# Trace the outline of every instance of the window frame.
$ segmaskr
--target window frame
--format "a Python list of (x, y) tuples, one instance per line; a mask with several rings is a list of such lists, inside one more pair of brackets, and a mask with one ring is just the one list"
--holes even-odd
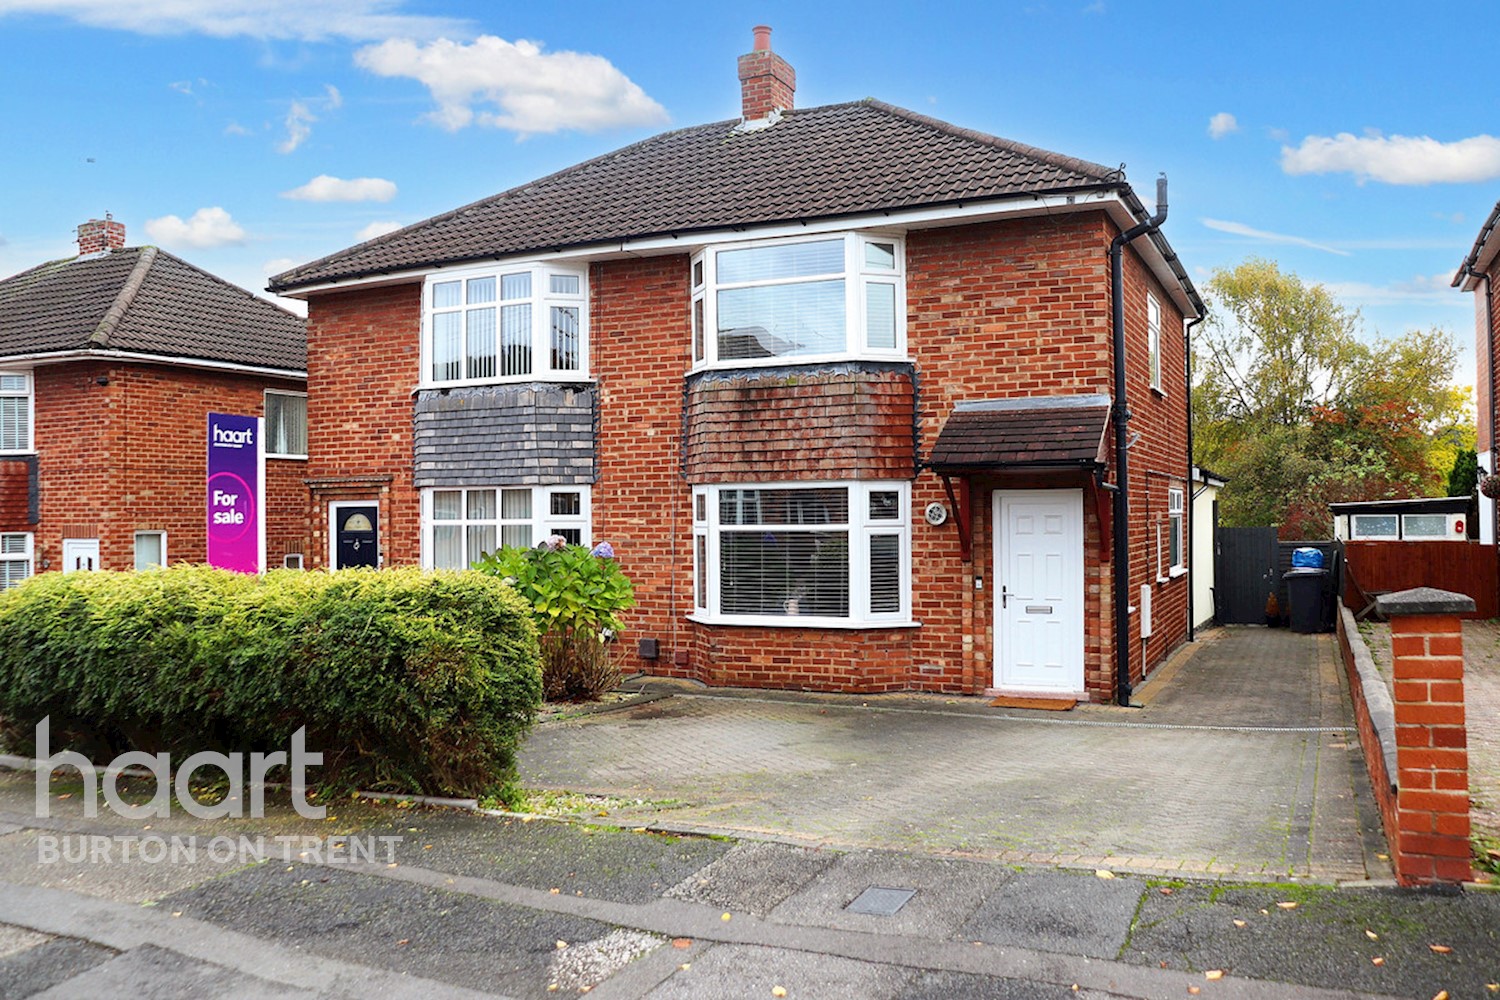
[[(693, 487), (693, 609), (687, 618), (704, 624), (792, 628), (851, 629), (906, 627), (917, 624), (912, 617), (912, 538), (911, 483), (903, 480), (841, 480), (837, 481), (727, 482), (700, 485)], [(850, 520), (842, 525), (809, 525), (807, 530), (845, 530), (849, 538), (849, 617), (830, 616), (725, 614), (722, 609), (720, 492), (726, 490), (809, 490), (847, 488)], [(872, 612), (870, 540), (878, 536), (896, 536), (899, 540), (899, 609), (895, 612)], [(869, 515), (871, 493), (897, 492), (897, 518), (877, 519)], [(757, 525), (733, 526), (753, 532)], [(775, 525), (777, 531), (797, 526)]]
[[(308, 395), (305, 391), (266, 389), (263, 394), (263, 412), (266, 425), (264, 434), (267, 445), (265, 457), (269, 459), (283, 459), (304, 460), (308, 459), (307, 446), (307, 439), (310, 430), (307, 419), (307, 403)], [(269, 397), (273, 396), (300, 397), (303, 401), (303, 449), (302, 453), (290, 452), (283, 453), (270, 450), (277, 437), (271, 430)]]
[[(142, 529), (134, 532), (132, 553), (134, 570), (138, 572), (152, 567), (165, 568), (168, 564), (167, 531), (163, 529)], [(139, 550), (140, 538), (145, 535), (153, 535), (159, 537), (160, 562), (152, 563), (143, 568), (140, 564), (140, 555)]]
[[(1185, 508), (1185, 492), (1183, 488), (1171, 487), (1168, 490), (1168, 505), (1167, 509), (1168, 527), (1168, 546), (1167, 551), (1169, 567), (1168, 572), (1169, 578), (1184, 575), (1187, 571), (1187, 560)], [(1178, 559), (1172, 559), (1172, 549), (1174, 541)]]
[[(25, 571), (16, 581), (7, 583), (0, 578), (0, 591), (10, 589), (34, 575), (36, 571), (35, 563), (34, 534), (30, 532), (0, 532), (0, 563), (25, 563)], [(22, 537), (22, 551), (18, 553), (4, 552), (3, 539)]]
[[(592, 515), (591, 484), (555, 484), (550, 485), (475, 485), (426, 487), (421, 490), (421, 566), (425, 569), (435, 569), (436, 544), (434, 527), (438, 525), (459, 525), (462, 551), (467, 561), (462, 568), (467, 568), (480, 554), (469, 553), (468, 528), (494, 525), (497, 550), (502, 547), (503, 525), (531, 524), (531, 546), (535, 546), (550, 536), (555, 528), (577, 528), (580, 532), (580, 545), (592, 547)], [(501, 492), (506, 490), (529, 491), (531, 496), (531, 515), (525, 520), (504, 518)], [(467, 514), (469, 492), (489, 492), (494, 494), (494, 519), (472, 519)], [(460, 517), (456, 519), (436, 519), (433, 515), (434, 495), (446, 492), (460, 492)], [(580, 512), (575, 515), (551, 515), (551, 496), (562, 493), (579, 493)]]
[(25, 381), (25, 388), (21, 391), (0, 389), (0, 398), (22, 398), (26, 400), (25, 409), (25, 445), (19, 448), (0, 448), (0, 455), (29, 455), (35, 453), (35, 385), (33, 372), (29, 370), (13, 369), (0, 369), (0, 376), (22, 377)]
[(1161, 350), (1162, 316), (1161, 306), (1154, 294), (1147, 292), (1146, 301), (1147, 359), (1150, 388), (1158, 394), (1165, 394), (1162, 385), (1162, 354)]
[[(1400, 535), (1402, 540), (1447, 540), (1450, 536), (1450, 519), (1447, 513), (1402, 513), (1400, 517)], [(1409, 521), (1414, 518), (1436, 518), (1442, 520), (1442, 530), (1436, 534), (1413, 534), (1408, 527)]]
[[(845, 360), (907, 360), (906, 254), (904, 237), (887, 233), (846, 231), (799, 236), (758, 239), (706, 245), (691, 257), (689, 277), (689, 314), (691, 371), (799, 364), (813, 364)], [(757, 358), (720, 359), (717, 326), (718, 296), (722, 291), (748, 288), (784, 286), (837, 279), (844, 283), (844, 348), (830, 352), (780, 355)], [(718, 253), (785, 246), (842, 240), (844, 268), (835, 273), (721, 283), (717, 281)], [(868, 287), (882, 285), (894, 286), (894, 346), (887, 348), (869, 346)], [(889, 270), (866, 263), (865, 247), (869, 244), (891, 244), (895, 264)]]
[[(436, 271), (425, 276), (421, 294), (421, 365), (417, 389), (543, 382), (565, 383), (590, 381), (589, 265), (585, 262), (524, 260)], [(439, 314), (465, 314), (468, 309), (489, 307), (495, 310), (496, 375), (483, 377), (436, 378), (433, 369), (435, 354), (435, 316)], [(531, 309), (531, 371), (525, 374), (499, 375), (503, 332), (501, 307), (526, 303)], [(553, 369), (552, 364), (551, 307), (578, 309), (578, 369)], [(452, 307), (434, 307), (434, 286), (458, 281), (462, 300), (470, 280), (492, 278), (495, 283), (495, 299), (491, 302), (472, 304), (463, 301)], [(502, 300), (504, 277), (528, 274), (532, 293), (525, 299)], [(549, 279), (554, 275), (578, 278), (578, 293), (551, 292)], [(459, 363), (462, 369), (468, 362), (466, 322), (460, 332)]]
[[(1401, 515), (1397, 513), (1351, 513), (1349, 526), (1351, 540), (1400, 540), (1401, 522)], [(1365, 518), (1394, 518), (1396, 527), (1395, 532), (1390, 534), (1365, 534), (1360, 532), (1358, 528), (1359, 520)]]

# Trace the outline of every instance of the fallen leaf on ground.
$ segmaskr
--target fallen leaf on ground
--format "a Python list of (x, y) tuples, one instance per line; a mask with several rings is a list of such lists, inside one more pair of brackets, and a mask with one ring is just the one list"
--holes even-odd
[(548, 892), (555, 895), (560, 894), (560, 888), (553, 887)]
[(1261, 908), (1259, 912), (1263, 915), (1269, 915), (1269, 910), (1265, 908)]
[(1277, 908), (1288, 910), (1296, 908), (1299, 904), (1295, 901), (1281, 901), (1276, 904)]
[(1115, 878), (1115, 874), (1111, 871), (1104, 869), (1097, 869), (1095, 872), (1096, 877), (1103, 879), (1111, 879)]
[(1371, 940), (1378, 940), (1379, 938), (1378, 934), (1370, 930), (1366, 929), (1364, 933)]
[(552, 992), (558, 991), (559, 987), (558, 983), (552, 983), (547, 986), (547, 991)]
[(401, 939), (396, 942), (398, 946), (404, 946), (410, 943), (410, 939)]
[(643, 827), (637, 827), (632, 829), (632, 832), (637, 833), (643, 833), (647, 832), (647, 827), (641, 826)]
[(679, 969), (683, 971), (688, 971), (691, 967), (691, 963), (683, 963), (679, 965)]
[(1433, 1000), (1449, 1000), (1449, 994), (1447, 990), (1442, 990), (1433, 997)]
[(1223, 970), (1215, 969), (1213, 970), (1207, 970), (1205, 973), (1205, 978), (1210, 981), (1216, 981), (1223, 978), (1225, 974)]
[(680, 937), (673, 939), (672, 943), (673, 947), (679, 949), (686, 949), (692, 946), (693, 942), (691, 938)]
[(787, 996), (787, 991), (784, 987), (777, 985), (772, 988), (772, 995), (779, 998)]
[(1247, 922), (1241, 919), (1234, 919), (1233, 923), (1235, 927), (1240, 928), (1247, 926)]
[(721, 921), (726, 922), (730, 921), (732, 917), (731, 913), (725, 911), (721, 916)]
[(1196, 986), (1188, 986), (1187, 990), (1189, 994), (1196, 995), (1201, 993), (1201, 988)]
[(563, 950), (568, 947), (568, 943), (564, 940), (558, 940), (554, 943), (557, 950)]
[(1438, 944), (1430, 944), (1429, 947), (1434, 953), (1443, 954), (1451, 953), (1453, 949), (1449, 946)]
[(1159, 889), (1159, 893), (1163, 895), (1169, 895), (1173, 894), (1174, 890), (1169, 887), (1163, 887)]
[(1493, 993), (1500, 992), (1500, 983), (1486, 983), (1486, 989)]
[(1385, 961), (1383, 957), (1379, 956), (1376, 956), (1371, 959), (1372, 964), (1378, 967), (1384, 965)]

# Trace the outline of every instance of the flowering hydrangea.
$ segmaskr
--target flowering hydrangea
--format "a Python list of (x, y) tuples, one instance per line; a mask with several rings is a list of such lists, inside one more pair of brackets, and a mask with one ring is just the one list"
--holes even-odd
[(613, 559), (615, 555), (614, 549), (610, 543), (606, 541), (602, 541), (594, 546), (590, 554), (596, 557), (606, 559)]

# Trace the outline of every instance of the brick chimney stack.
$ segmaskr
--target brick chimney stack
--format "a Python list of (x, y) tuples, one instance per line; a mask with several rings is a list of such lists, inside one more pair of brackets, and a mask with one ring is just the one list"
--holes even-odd
[(772, 29), (767, 25), (755, 26), (753, 51), (738, 58), (738, 74), (742, 87), (742, 116), (747, 121), (764, 118), (777, 109), (792, 110), (795, 87), (795, 71), (783, 58), (771, 51), (770, 37)]
[(126, 246), (126, 230), (124, 224), (113, 220), (107, 212), (104, 220), (93, 219), (77, 227), (77, 239), (80, 256), (122, 249)]

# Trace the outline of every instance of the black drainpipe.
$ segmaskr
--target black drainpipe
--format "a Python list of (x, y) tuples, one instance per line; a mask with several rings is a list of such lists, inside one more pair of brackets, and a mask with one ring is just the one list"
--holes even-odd
[(1187, 473), (1185, 522), (1187, 526), (1184, 543), (1189, 549), (1184, 553), (1188, 567), (1187, 634), (1189, 643), (1195, 641), (1194, 574), (1193, 544), (1194, 474), (1193, 441), (1191, 334), (1194, 328), (1205, 320), (1201, 315), (1189, 321), (1184, 328), (1185, 374), (1187, 418)]
[(1114, 494), (1114, 536), (1113, 543), (1116, 669), (1116, 700), (1119, 705), (1128, 705), (1131, 697), (1129, 623), (1130, 608), (1129, 553), (1128, 444), (1127, 427), (1130, 416), (1126, 396), (1126, 373), (1122, 259), (1124, 247), (1140, 236), (1157, 230), (1167, 216), (1167, 180), (1164, 174), (1157, 179), (1157, 215), (1115, 236), (1110, 247), (1112, 311), (1111, 315), (1114, 358), (1114, 407), (1116, 474), (1116, 490)]

